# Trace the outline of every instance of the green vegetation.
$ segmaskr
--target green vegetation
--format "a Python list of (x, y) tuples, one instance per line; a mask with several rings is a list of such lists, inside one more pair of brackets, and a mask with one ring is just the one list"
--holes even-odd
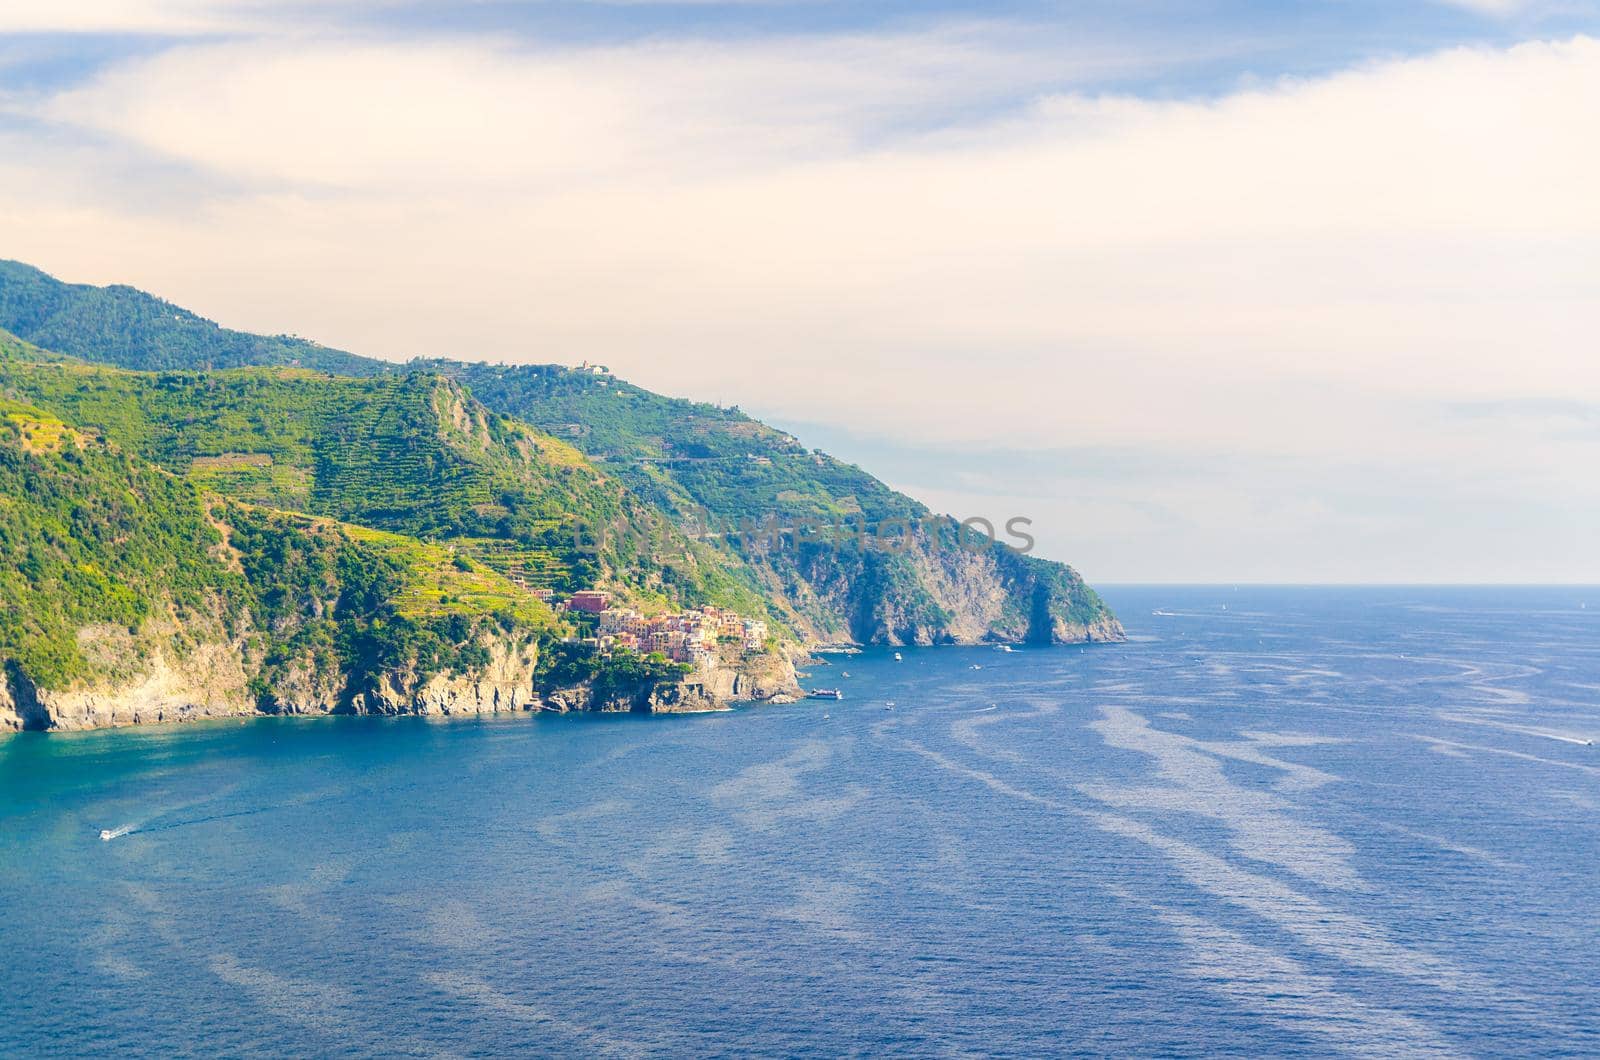
[[(824, 633), (864, 640), (944, 640), (957, 617), (933, 590), (937, 574), (963, 563), (962, 545), (975, 543), (952, 519), (942, 518), (858, 468), (806, 447), (793, 437), (730, 409), (657, 395), (612, 377), (549, 365), (512, 367), (437, 361), (425, 365), (462, 381), (484, 403), (570, 441), (637, 494), (670, 512), (689, 529), (710, 528), (721, 551), (755, 570), (763, 585), (779, 586), (793, 620)], [(1001, 548), (982, 548), (1006, 596), (994, 625), (1046, 638), (1057, 623), (1088, 627), (1109, 614), (1102, 601), (1070, 567)], [(885, 522), (915, 526), (907, 548), (897, 551), (870, 540)], [(767, 547), (742, 531), (768, 525), (792, 531), (782, 547)], [(807, 540), (799, 530), (826, 531)]]
[(72, 359), (42, 349), (18, 337), (0, 327), (0, 361), (25, 361), (38, 363), (53, 362), (65, 362)]
[(259, 698), (270, 706), (270, 691), (293, 665), (342, 673), (354, 692), (398, 668), (426, 674), (484, 664), (483, 632), (553, 634), (558, 624), (549, 608), (498, 575), (416, 539), (202, 496), (193, 484), (104, 445), (41, 410), (6, 400), (0, 403), (0, 547), (11, 561), (0, 566), (0, 654), (37, 686), (60, 689), (80, 678), (126, 676), (157, 647), (183, 651), (189, 640), (223, 636), (263, 661), (253, 680)]
[(659, 654), (643, 656), (623, 650), (603, 659), (576, 643), (557, 643), (549, 646), (541, 656), (539, 667), (540, 680), (549, 687), (571, 687), (583, 684), (589, 685), (597, 701), (630, 696), (639, 689), (678, 680), (692, 671), (692, 667), (669, 661)]
[(312, 514), (447, 545), (467, 558), (528, 586), (568, 591), (600, 582), (646, 602), (717, 603), (764, 613), (752, 579), (730, 576), (664, 518), (570, 446), (482, 407), (453, 382), (423, 372), (359, 380), (290, 369), (237, 369), (220, 372), (136, 373), (94, 365), (0, 362), (0, 390), (34, 403), (206, 489), (254, 504)]
[[(634, 562), (640, 596), (660, 603), (706, 587), (606, 544), (591, 558), (569, 558), (572, 544), (547, 536), (564, 531), (568, 506), (625, 523), (632, 500), (573, 449), (473, 405), (454, 385), (425, 375), (359, 382), (282, 369), (148, 375), (83, 365), (0, 363), (0, 405), (0, 547), (0, 662), (37, 688), (61, 689), (80, 681), (134, 677), (157, 650), (179, 658), (199, 642), (231, 643), (247, 662), (251, 691), (262, 709), (285, 709), (283, 690), (301, 689), (318, 702), (346, 703), (398, 674), (419, 683), (444, 670), (464, 674), (489, 664), (488, 639), (536, 644), (541, 680), (591, 684), (597, 697), (632, 696), (685, 673), (679, 665), (624, 654), (604, 659), (585, 646), (561, 643), (572, 630), (526, 586), (500, 569), (533, 570), (570, 580), (613, 563)], [(408, 533), (262, 504), (261, 500), (296, 503), (413, 530)], [(75, 423), (14, 397), (22, 392), (80, 419)], [(423, 538), (465, 530), (478, 536)]]
[(928, 509), (853, 466), (809, 449), (792, 436), (754, 420), (733, 409), (658, 395), (612, 377), (547, 365), (513, 367), (434, 361), (414, 363), (461, 380), (488, 406), (517, 417), (571, 443), (625, 481), (635, 492), (690, 518), (702, 507), (723, 523), (735, 527), (741, 519), (760, 521), (771, 515), (786, 523), (811, 520), (833, 524), (849, 519), (920, 519)]
[(212, 556), (219, 539), (193, 486), (96, 445), (45, 412), (0, 399), (0, 556), (0, 655), (19, 665), (38, 683), (59, 685), (84, 672), (88, 664), (77, 633), (82, 628), (117, 627), (133, 636), (165, 605), (188, 611), (207, 609), (217, 597), (239, 596), (245, 585)]
[(352, 690), (368, 689), (386, 674), (410, 670), (426, 676), (444, 670), (464, 671), (489, 662), (481, 637), (486, 632), (554, 632), (554, 615), (538, 601), (488, 572), (457, 568), (445, 550), (396, 535), (235, 504), (224, 504), (230, 542), (252, 591), (249, 597), (251, 612), (268, 631), (262, 667), (253, 680), (259, 698), (267, 703), (291, 667), (310, 665), (344, 674)]
[(105, 361), (140, 370), (202, 369), (257, 365), (299, 366), (348, 375), (374, 375), (385, 370), (384, 364), (289, 336), (259, 336), (226, 329), (179, 307), (127, 286), (97, 287), (63, 283), (21, 262), (0, 261), (0, 326), (41, 347), (90, 360)]
[[(1070, 567), (999, 548), (968, 552), (960, 528), (872, 477), (732, 409), (662, 397), (604, 374), (547, 366), (505, 367), (449, 361), (419, 361), (403, 368), (294, 339), (234, 333), (132, 288), (65, 285), (26, 265), (0, 262), (0, 325), (15, 335), (0, 334), (0, 392), (187, 480), (198, 491), (363, 528), (411, 541), (401, 567), (435, 573), (412, 578), (394, 607), (407, 623), (458, 613), (500, 613), (507, 591), (603, 585), (646, 610), (713, 603), (770, 620), (780, 633), (871, 640), (933, 641), (980, 636), (1048, 638), (1116, 634), (1104, 604)], [(901, 548), (885, 548), (862, 535), (888, 520), (913, 525)], [(789, 534), (778, 548), (740, 534), (769, 520)], [(448, 584), (447, 569), (496, 583)], [(845, 533), (803, 536), (805, 531), (843, 527)], [(30, 342), (72, 355), (48, 354)]]

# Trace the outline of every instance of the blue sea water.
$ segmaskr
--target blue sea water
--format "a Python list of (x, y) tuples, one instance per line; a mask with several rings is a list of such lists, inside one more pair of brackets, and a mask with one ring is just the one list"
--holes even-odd
[(1600, 640), (1600, 592), (1571, 589), (1313, 589), (1123, 588), (1106, 593), (1132, 634), (1128, 645), (1017, 651), (951, 647), (833, 657), (810, 681), (844, 688), (846, 699), (687, 717), (259, 720), (0, 739), (0, 971), (5, 979), (0, 1054), (673, 1055), (1562, 1055), (1600, 1052), (1600, 746)]

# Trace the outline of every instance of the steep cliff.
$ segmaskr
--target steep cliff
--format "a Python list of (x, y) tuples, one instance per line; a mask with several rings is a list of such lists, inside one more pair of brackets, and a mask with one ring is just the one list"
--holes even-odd
[(358, 685), (349, 672), (301, 659), (264, 684), (245, 641), (191, 643), (180, 656), (160, 647), (147, 655), (132, 674), (81, 678), (60, 689), (39, 687), (13, 661), (0, 668), (0, 730), (72, 730), (279, 714), (306, 715), (351, 714), (460, 716), (540, 711), (693, 712), (724, 709), (732, 703), (793, 698), (800, 690), (786, 652), (710, 667), (671, 681), (638, 680), (617, 685), (591, 681), (563, 687), (549, 687), (540, 671), (537, 640), (528, 636), (486, 636), (475, 643), (485, 661), (428, 672), (412, 660), (394, 670), (365, 675)]

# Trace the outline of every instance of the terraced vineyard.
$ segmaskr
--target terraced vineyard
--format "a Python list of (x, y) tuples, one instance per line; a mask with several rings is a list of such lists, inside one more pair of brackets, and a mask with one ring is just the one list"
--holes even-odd
[(198, 456), (191, 462), (188, 478), (203, 490), (226, 495), (250, 502), (269, 505), (309, 496), (313, 478), (304, 469), (274, 462), (270, 454), (260, 453), (238, 454), (229, 453), (214, 457)]
[[(566, 565), (554, 551), (547, 549), (527, 548), (514, 541), (491, 538), (454, 538), (449, 544), (463, 554), (502, 574), (512, 582), (528, 589), (557, 588), (567, 575)], [(552, 530), (559, 526), (552, 520)]]
[(278, 510), (300, 512), (457, 548), (472, 561), (526, 586), (569, 591), (601, 582), (666, 601), (752, 603), (752, 586), (727, 577), (706, 554), (693, 558), (694, 548), (662, 514), (645, 506), (568, 444), (486, 410), (454, 382), (422, 372), (352, 380), (296, 369), (239, 369), (210, 373), (138, 373), (76, 363), (46, 364), (0, 361), (0, 389), (55, 413), (215, 493)]
[(405, 572), (404, 587), (391, 601), (397, 613), (411, 619), (438, 617), (463, 613), (470, 615), (509, 615), (525, 626), (551, 629), (556, 623), (554, 612), (525, 588), (469, 557), (453, 543), (446, 545), (429, 544), (407, 536), (349, 524), (338, 524), (340, 531), (351, 539), (399, 562)]

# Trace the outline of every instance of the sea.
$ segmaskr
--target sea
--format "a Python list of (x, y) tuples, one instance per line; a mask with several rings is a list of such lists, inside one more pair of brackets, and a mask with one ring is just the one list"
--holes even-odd
[(1564, 1056), (1600, 1052), (1600, 589), (1114, 587), (1104, 592), (1131, 634), (1127, 644), (1016, 649), (940, 647), (829, 656), (805, 678), (844, 697), (691, 716), (266, 719), (0, 738), (1, 1055), (288, 1056)]

